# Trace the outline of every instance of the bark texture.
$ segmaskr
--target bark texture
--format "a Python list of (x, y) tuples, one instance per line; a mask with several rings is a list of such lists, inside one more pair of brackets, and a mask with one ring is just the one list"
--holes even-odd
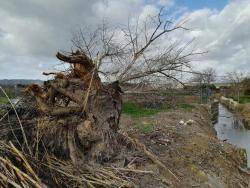
[(58, 53), (57, 58), (71, 65), (71, 70), (67, 73), (43, 73), (47, 75), (53, 74), (56, 77), (52, 80), (46, 81), (43, 86), (35, 85), (29, 86), (26, 90), (33, 99), (28, 103), (30, 108), (36, 109), (36, 115), (31, 116), (24, 113), (26, 117), (22, 116), (22, 119), (28, 121), (34, 120), (33, 126), (25, 131), (29, 131), (29, 137), (28, 139), (30, 147), (34, 150), (39, 146), (39, 151), (47, 151), (53, 154), (57, 157), (65, 159), (69, 158), (75, 163), (86, 160), (92, 160), (102, 162), (108, 161), (117, 152), (118, 138), (119, 120), (121, 112), (121, 103), (122, 105), (121, 91), (117, 82), (106, 85), (102, 83), (95, 65), (93, 61), (83, 53), (77, 51), (68, 55)]

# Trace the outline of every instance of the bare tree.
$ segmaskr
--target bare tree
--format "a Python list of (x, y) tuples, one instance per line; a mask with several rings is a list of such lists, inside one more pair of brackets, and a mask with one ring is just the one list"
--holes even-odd
[(243, 79), (242, 83), (243, 85), (243, 89), (244, 95), (250, 95), (250, 79), (249, 75), (245, 75), (247, 76)]
[(213, 82), (216, 81), (216, 73), (215, 69), (214, 69), (210, 67), (208, 68), (207, 68), (202, 71), (195, 74), (194, 73), (194, 77), (192, 79), (193, 82), (196, 82), (200, 84), (204, 84), (209, 85)]
[(200, 89), (200, 96), (201, 104), (203, 101), (204, 96), (206, 100), (205, 102), (206, 102), (211, 99), (212, 93), (211, 87), (211, 83), (215, 81), (216, 79), (216, 70), (210, 67), (205, 69), (200, 72), (196, 72), (191, 80), (193, 82), (197, 83), (199, 85)]
[(210, 67), (210, 68), (205, 69), (203, 72), (203, 73), (205, 76), (204, 77), (205, 83), (210, 84), (211, 84), (211, 83), (216, 81), (216, 75), (217, 77), (215, 69)]
[(241, 72), (233, 71), (235, 72), (230, 72), (226, 74), (226, 78), (227, 82), (231, 83), (230, 84), (232, 89), (233, 89), (233, 94), (235, 98), (236, 96), (238, 103), (240, 100), (240, 96), (243, 89), (243, 80), (245, 79), (245, 75)]
[[(118, 81), (121, 83), (138, 80), (142, 78), (150, 79), (162, 76), (171, 79), (177, 80), (176, 73), (177, 73), (186, 68), (190, 68), (190, 57), (196, 54), (201, 54), (188, 49), (190, 43), (182, 44), (163, 38), (178, 30), (189, 30), (183, 26), (185, 22), (177, 23), (164, 19), (165, 15), (163, 8), (156, 17), (149, 17), (145, 20), (138, 19), (137, 22), (133, 23), (128, 22), (126, 27), (113, 28), (104, 23), (92, 33), (86, 36), (84, 34), (82, 29), (74, 35), (72, 42), (77, 49), (86, 54), (97, 63), (97, 68), (100, 74), (103, 74), (109, 80)], [(164, 48), (159, 44), (165, 44)], [(166, 40), (163, 43), (162, 40)]]

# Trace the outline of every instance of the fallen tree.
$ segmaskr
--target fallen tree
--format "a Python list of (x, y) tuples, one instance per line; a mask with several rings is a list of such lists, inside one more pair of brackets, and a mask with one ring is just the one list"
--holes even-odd
[[(17, 110), (12, 106), (11, 110), (8, 110), (8, 116), (3, 116), (0, 123), (1, 127), (11, 124), (12, 128), (8, 130), (6, 134), (1, 135), (2, 140), (13, 143), (13, 147), (27, 154), (26, 158), (31, 158), (38, 174), (45, 178), (47, 185), (61, 185), (65, 183), (62, 178), (60, 182), (37, 167), (34, 163), (39, 162), (47, 164), (39, 165), (50, 171), (57, 171), (56, 174), (60, 173), (64, 178), (70, 176), (66, 172), (62, 170), (63, 162), (58, 166), (59, 162), (55, 162), (55, 158), (60, 161), (65, 160), (74, 166), (85, 165), (89, 174), (92, 167), (87, 168), (87, 164), (97, 163), (101, 164), (112, 161), (119, 153), (122, 147), (129, 145), (143, 153), (167, 173), (171, 179), (177, 180), (178, 178), (170, 171), (158, 159), (154, 154), (147, 150), (145, 146), (119, 132), (119, 122), (122, 106), (122, 93), (121, 84), (127, 82), (132, 82), (136, 83), (150, 79), (156, 81), (163, 78), (178, 80), (175, 75), (184, 67), (189, 68), (190, 57), (196, 53), (186, 53), (186, 46), (177, 48), (175, 44), (171, 45), (161, 53), (153, 54), (149, 51), (163, 35), (179, 29), (185, 29), (181, 24), (173, 25), (172, 22), (162, 20), (162, 11), (157, 16), (153, 23), (157, 23), (153, 29), (151, 24), (151, 29), (140, 34), (138, 30), (139, 25), (135, 26), (135, 33), (133, 34), (130, 25), (124, 33), (124, 37), (129, 41), (124, 44), (115, 44), (113, 39), (116, 34), (108, 32), (106, 27), (102, 27), (96, 33), (100, 32), (100, 38), (95, 34), (93, 38), (89, 37), (89, 43), (81, 31), (74, 39), (73, 43), (77, 49), (70, 53), (62, 53), (58, 52), (56, 56), (59, 60), (69, 65), (69, 70), (65, 72), (58, 72), (44, 73), (44, 75), (54, 75), (54, 79), (45, 81), (43, 85), (30, 85), (26, 90), (26, 95)], [(81, 180), (88, 186), (92, 187), (95, 183), (104, 186), (109, 186), (103, 182), (101, 184), (97, 177), (87, 178), (83, 175)], [(102, 46), (102, 50), (94, 57), (92, 47), (96, 40), (101, 42)], [(111, 69), (120, 68), (111, 73), (103, 70), (105, 62), (112, 63)], [(108, 82), (101, 79), (101, 74), (106, 75), (110, 74), (115, 80)], [(9, 156), (13, 156), (13, 152), (7, 152)], [(113, 179), (120, 179), (113, 174)], [(16, 180), (8, 183), (14, 185)], [(143, 37), (138, 36), (144, 33)], [(19, 121), (15, 121), (17, 116)], [(98, 172), (107, 177), (102, 172)], [(31, 179), (35, 179), (34, 174)], [(29, 173), (33, 172), (29, 169)], [(46, 179), (50, 179), (48, 183)], [(92, 175), (96, 173), (91, 172)]]

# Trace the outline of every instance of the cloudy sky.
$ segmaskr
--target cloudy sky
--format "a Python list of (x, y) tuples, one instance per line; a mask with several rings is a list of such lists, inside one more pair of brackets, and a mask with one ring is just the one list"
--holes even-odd
[(195, 62), (194, 67), (200, 69), (211, 66), (215, 67), (218, 73), (222, 75), (226, 72), (238, 70), (239, 71), (250, 72), (250, 0), (90, 0), (0, 0), (0, 79), (26, 78), (29, 79), (46, 79), (40, 74), (44, 71), (57, 70), (60, 63), (54, 56), (58, 50), (70, 50), (72, 45), (70, 41), (72, 37), (72, 33), (78, 28), (98, 24), (104, 19), (115, 25), (118, 24), (127, 24), (128, 18), (142, 16), (146, 16), (158, 11), (163, 5), (167, 9), (171, 18), (178, 20), (184, 18), (188, 20), (187, 27), (191, 29), (185, 35), (185, 37), (194, 38), (194, 43), (197, 49), (209, 52), (200, 58), (198, 62)]

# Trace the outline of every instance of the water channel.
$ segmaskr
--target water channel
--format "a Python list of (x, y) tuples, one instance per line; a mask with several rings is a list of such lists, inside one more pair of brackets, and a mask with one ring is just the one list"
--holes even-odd
[(245, 129), (241, 119), (231, 112), (224, 106), (220, 104), (219, 105), (219, 112), (218, 121), (214, 126), (217, 133), (218, 139), (226, 141), (237, 146), (237, 147), (246, 149), (247, 157), (247, 166), (250, 167), (250, 130)]

